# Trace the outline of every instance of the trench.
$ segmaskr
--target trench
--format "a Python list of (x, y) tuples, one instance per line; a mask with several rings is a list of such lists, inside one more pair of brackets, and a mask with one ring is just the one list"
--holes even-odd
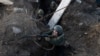
[[(41, 21), (44, 25), (47, 25), (54, 12), (54, 13), (57, 7), (55, 9), (52, 10), (50, 7), (50, 5), (52, 3), (52, 1), (54, 1), (56, 3), (56, 5), (59, 5), (60, 2), (57, 1), (55, 0), (49, 0), (48, 2), (47, 0), (39, 0), (39, 2), (38, 3), (31, 3), (33, 5), (33, 8), (35, 8), (35, 11), (39, 9), (42, 9), (44, 11), (44, 14)], [(33, 15), (35, 14), (35, 16), (37, 20), (42, 18), (38, 18), (38, 16), (36, 15), (37, 14), (37, 12), (34, 13), (33, 11)], [(35, 6), (34, 6), (35, 5)], [(33, 16), (34, 17), (34, 16)]]
[[(17, 56), (20, 56), (23, 55), (24, 56), (25, 55), (25, 56), (44, 56), (45, 50), (42, 49), (36, 45), (34, 44), (34, 42), (32, 41), (32, 38), (29, 38), (29, 39), (22, 39), (22, 40), (19, 40), (17, 38), (11, 39), (16, 36), (14, 34), (12, 34), (12, 32), (11, 33), (12, 35), (10, 35), (10, 33), (8, 33), (10, 31), (10, 29), (8, 30), (7, 34), (11, 36), (7, 36), (5, 34), (6, 38), (5, 38), (5, 42), (4, 45), (8, 46), (8, 50), (7, 50), (7, 53), (6, 56), (16, 56), (17, 55)], [(28, 34), (26, 32), (29, 31), (29, 34), (30, 34), (31, 30), (34, 30), (29, 28), (35, 28), (35, 26), (34, 27), (31, 27), (31, 26), (34, 25), (35, 23), (32, 23), (32, 22), (26, 20), (23, 24), (21, 24), (21, 26), (23, 25), (23, 26), (25, 26), (25, 29), (26, 27), (30, 27), (28, 28), (27, 31), (25, 30), (26, 31), (25, 34)], [(45, 13), (44, 16), (48, 15), (49, 13), (52, 13), (52, 12), (50, 12), (48, 13), (49, 10), (50, 10), (44, 7), (45, 5), (48, 4), (48, 6), (47, 7), (49, 8), (48, 6), (51, 6), (49, 4), (51, 4), (49, 2), (48, 3), (46, 2), (47, 0), (42, 1), (40, 3), (41, 6), (39, 8), (42, 8), (44, 10)], [(25, 17), (24, 15), (26, 14), (23, 14), (23, 15), (20, 14), (20, 15), (18, 14), (19, 17), (18, 17), (19, 19), (18, 19), (19, 20), (18, 22), (23, 22), (23, 19), (28, 18), (29, 19), (29, 17)], [(56, 56), (56, 54), (55, 53), (51, 53), (54, 52), (55, 50), (49, 52), (49, 54), (48, 54), (49, 56)], [(47, 24), (52, 15), (50, 15), (49, 17), (47, 17), (48, 18), (48, 20), (45, 20), (46, 23), (45, 24)], [(9, 41), (8, 45), (5, 44), (6, 43), (6, 41), (11, 40), (11, 41)], [(15, 19), (16, 18), (17, 19), (17, 15), (13, 15)], [(38, 3), (34, 3), (38, 5), (35, 6), (37, 8), (37, 6), (39, 6), (39, 4)], [(60, 21), (58, 22), (58, 24), (61, 24), (61, 22), (60, 21), (62, 21), (61, 19)], [(23, 18), (21, 18), (22, 19), (22, 21), (21, 20), (19, 20), (20, 19), (20, 17), (23, 17)], [(45, 42), (43, 42), (41, 44), (44, 44)], [(20, 5), (17, 6), (20, 7)], [(19, 38), (20, 36), (17, 36)], [(8, 40), (6, 40), (6, 38), (8, 39)], [(12, 20), (11, 22), (14, 21)], [(12, 46), (11, 48), (10, 45)], [(39, 55), (37, 54), (40, 53)], [(11, 20), (10, 18), (9, 20)], [(44, 22), (42, 22), (43, 24)], [(33, 24), (31, 25), (31, 23)], [(9, 39), (7, 37), (9, 37)], [(46, 18), (43, 18), (46, 19)], [(58, 2), (57, 3), (58, 4)], [(47, 3), (45, 4), (45, 3)], [(13, 48), (13, 47), (15, 47)], [(33, 4), (34, 5), (34, 4)], [(22, 5), (21, 5), (22, 6)], [(29, 9), (29, 8), (28, 8)], [(55, 11), (55, 10), (54, 10)], [(12, 15), (11, 15), (12, 16)], [(24, 17), (25, 17), (25, 18)], [(38, 19), (37, 19), (38, 20)], [(16, 20), (15, 21), (16, 21)], [(25, 23), (25, 24), (24, 24)], [(28, 24), (28, 25), (27, 25)], [(43, 27), (43, 26), (42, 26)], [(23, 28), (23, 27), (22, 27)], [(24, 30), (24, 29), (23, 29)], [(29, 29), (29, 30), (28, 29)], [(37, 32), (37, 31), (36, 31)], [(23, 33), (24, 34), (24, 33)], [(14, 35), (14, 36), (13, 36)], [(12, 36), (13, 36), (13, 37)], [(10, 38), (11, 37), (11, 38)], [(18, 42), (18, 43), (17, 43)], [(33, 46), (34, 45), (34, 46)]]
[[(48, 1), (47, 0), (40, 0), (38, 5), (35, 6), (38, 6), (38, 8), (42, 9), (44, 11), (44, 16), (47, 16), (46, 18), (43, 18), (47, 20), (42, 21), (42, 23), (44, 23), (44, 25), (47, 25), (51, 17), (52, 17), (53, 13), (57, 9), (53, 10), (53, 11), (49, 12), (50, 11), (50, 2), (52, 2), (52, 0)], [(46, 55), (46, 56), (54, 56), (57, 55), (57, 54), (54, 53), (51, 53), (57, 50), (48, 51), (44, 50), (45, 52), (44, 52), (44, 55)], [(71, 47), (66, 48), (69, 50), (67, 51), (67, 55), (70, 55), (70, 54), (68, 54), (69, 52), (72, 52), (72, 48)], [(58, 21), (58, 23), (56, 24), (61, 25), (61, 21), (62, 21), (62, 16), (61, 19)], [(34, 54), (32, 52), (30, 56), (34, 56)], [(60, 2), (56, 2), (59, 5)], [(49, 15), (50, 13), (51, 15)], [(48, 14), (49, 16), (47, 16)], [(52, 14), (51, 13), (52, 13)]]
[[(97, 41), (97, 39), (99, 43), (100, 41), (99, 42), (98, 38), (99, 40), (100, 24), (97, 20), (100, 18), (100, 15), (95, 15), (95, 13), (91, 14), (86, 12), (84, 12), (84, 8), (87, 9), (89, 8), (90, 4), (83, 2), (81, 5), (77, 3), (72, 4), (74, 5), (69, 6), (68, 10), (66, 11), (69, 11), (65, 14), (64, 15), (62, 19), (62, 20), (59, 21), (58, 24), (62, 24), (65, 30), (66, 30), (65, 32), (66, 36), (66, 40), (74, 47), (77, 49), (79, 49), (78, 53), (75, 55), (71, 55), (72, 56), (100, 56), (100, 51), (99, 53), (100, 47), (99, 49), (100, 45), (98, 45)], [(4, 28), (6, 28), (6, 24), (11, 23), (15, 21), (16, 22), (15, 18), (18, 19), (19, 24), (21, 24), (18, 26), (22, 26), (20, 27), (25, 28), (25, 35), (26, 34), (31, 34), (31, 32), (37, 32), (37, 30), (39, 27), (35, 27), (34, 24), (36, 23), (32, 22), (34, 21), (30, 22), (31, 20), (24, 19), (27, 18), (29, 19), (30, 17), (31, 16), (27, 17), (26, 16), (23, 12), (23, 15), (19, 13), (18, 12), (18, 16), (16, 15), (11, 15), (10, 18), (12, 18), (12, 19), (7, 18), (2, 26), (0, 23), (0, 36), (0, 37), (5, 38), (5, 41), (12, 40), (8, 43), (3, 43), (7, 45), (4, 45), (2, 44), (0, 40), (0, 42), (3, 46), (0, 47), (0, 53), (1, 51), (0, 56), (45, 56), (43, 54), (46, 52), (42, 49), (40, 47), (40, 50), (36, 44), (35, 46), (32, 40), (31, 39), (33, 38), (26, 40), (28, 39), (24, 40), (26, 39), (21, 40), (17, 40), (17, 38), (18, 37), (18, 38), (22, 36), (17, 35), (19, 36), (16, 37), (15, 38), (15, 34), (14, 33), (13, 35), (9, 28), (7, 28), (8, 30), (7, 35), (5, 35), (4, 30), (5, 32)], [(51, 56), (57, 56), (52, 54), (54, 53), (50, 53)], [(71, 50), (67, 49), (65, 49), (69, 52)], [(2, 53), (3, 51), (4, 53), (4, 55), (1, 55)], [(23, 23), (24, 20), (23, 19), (27, 20)], [(60, 22), (63, 21), (64, 21), (64, 23)], [(24, 35), (24, 33), (22, 34), (19, 35)], [(44, 9), (46, 8), (40, 7)], [(19, 44), (21, 45), (19, 48)], [(66, 55), (66, 56), (70, 56), (70, 55)], [(0, 9), (1, 11), (2, 9), (2, 8)], [(7, 53), (5, 53), (6, 50)], [(45, 14), (46, 15), (49, 13)], [(2, 22), (0, 21), (1, 24)], [(11, 38), (13, 38), (14, 36), (14, 39)], [(29, 7), (28, 9), (30, 9)], [(41, 26), (40, 24), (39, 26)], [(34, 30), (35, 28), (36, 30)], [(31, 29), (32, 28), (34, 29)], [(1, 48), (2, 47), (4, 48)], [(3, 49), (5, 50), (2, 50)], [(13, 18), (12, 17), (13, 16)]]

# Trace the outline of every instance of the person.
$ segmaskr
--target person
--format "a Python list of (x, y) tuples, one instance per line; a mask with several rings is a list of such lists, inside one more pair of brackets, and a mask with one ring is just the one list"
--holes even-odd
[(44, 16), (44, 12), (43, 9), (38, 9), (37, 14), (37, 19), (39, 19), (43, 17)]
[(50, 5), (50, 12), (54, 12), (56, 9), (58, 5), (57, 4), (55, 1), (52, 1)]
[(45, 40), (49, 42), (50, 44), (55, 45), (54, 52), (55, 50), (56, 56), (65, 56), (65, 54), (64, 54), (66, 46), (70, 45), (69, 44), (68, 41), (65, 46), (65, 39), (63, 30), (62, 26), (58, 25), (55, 25), (53, 29), (49, 31), (42, 34), (43, 36), (43, 34), (47, 36), (48, 34), (48, 37), (45, 37)]

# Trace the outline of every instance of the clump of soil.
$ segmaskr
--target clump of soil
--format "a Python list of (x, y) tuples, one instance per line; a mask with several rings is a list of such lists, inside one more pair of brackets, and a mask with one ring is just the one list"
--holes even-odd
[(100, 33), (99, 34), (100, 30), (100, 24), (99, 20), (100, 16), (99, 14), (95, 14), (94, 12), (97, 12), (95, 8), (90, 4), (84, 1), (83, 2), (82, 4), (78, 4), (74, 3), (70, 5), (65, 14), (64, 15), (63, 14), (62, 21), (60, 22), (64, 29), (65, 33), (66, 37), (65, 35), (67, 41), (75, 48), (77, 49), (77, 54), (72, 55), (75, 56), (98, 56), (100, 55), (99, 52), (100, 54), (99, 48), (100, 50), (99, 46), (100, 47), (99, 43)]
[[(81, 4), (76, 2), (71, 3), (62, 17), (61, 21), (60, 22), (60, 23), (63, 27), (65, 33), (66, 41), (68, 41), (71, 45), (73, 47), (76, 49), (76, 54), (69, 55), (72, 56), (100, 56), (100, 50), (99, 52), (100, 46), (100, 24), (99, 19), (100, 21), (100, 14), (99, 16), (98, 12), (93, 5), (95, 4), (94, 0), (88, 0), (90, 1), (84, 0), (84, 1), (82, 0), (82, 3)], [(37, 34), (46, 29), (47, 29), (42, 23), (34, 21), (31, 20), (33, 19), (29, 12), (28, 14), (23, 12), (24, 13), (17, 13), (13, 12), (9, 15), (7, 15), (1, 20), (0, 21), (0, 56), (23, 56), (21, 55), (26, 56), (32, 56), (29, 54), (36, 54), (35, 56), (39, 53), (42, 55), (44, 51), (45, 50), (40, 49), (36, 46), (37, 45), (33, 46), (33, 41), (30, 39), (27, 40), (27, 39), (20, 40), (18, 39), (25, 35), (33, 34)], [(18, 5), (19, 7), (23, 7), (22, 5)], [(20, 46), (20, 49), (19, 46), (21, 44), (24, 46)], [(30, 10), (30, 6), (28, 9)], [(18, 32), (15, 31), (17, 30)], [(17, 6), (16, 4), (15, 6)], [(25, 8), (27, 8), (26, 6)], [(40, 56), (39, 54), (38, 56)], [(40, 51), (41, 50), (43, 51)]]

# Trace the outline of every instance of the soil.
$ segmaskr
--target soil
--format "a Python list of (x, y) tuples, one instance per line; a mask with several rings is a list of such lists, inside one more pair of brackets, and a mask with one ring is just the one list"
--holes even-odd
[[(75, 52), (76, 52), (75, 54), (71, 53), (71, 55), (65, 55), (68, 56), (100, 56), (100, 14), (99, 9), (97, 10), (95, 5), (95, 1), (93, 0), (82, 0), (82, 3), (78, 3), (74, 1), (74, 2), (69, 5), (62, 17), (59, 23), (58, 24), (62, 25), (65, 34), (66, 40), (67, 41), (69, 42), (71, 46), (75, 48)], [(30, 13), (32, 9), (35, 9), (31, 7), (30, 4), (29, 2), (25, 2), (25, 4), (20, 3), (18, 2), (23, 2), (23, 0), (20, 1), (16, 1), (15, 3), (15, 7), (19, 7), (27, 9), (27, 13), (26, 11), (22, 12), (11, 12), (8, 14), (4, 12), (4, 15), (2, 19), (0, 19), (0, 56), (32, 56), (30, 51), (29, 51), (25, 49), (21, 49), (19, 48), (19, 44), (17, 43), (21, 43), (25, 42), (23, 40), (19, 40), (19, 38), (23, 37), (25, 35), (30, 35), (34, 34), (32, 35), (38, 34), (42, 32), (47, 31), (45, 26), (42, 22), (38, 22), (33, 20), (35, 18), (32, 18), (32, 13)], [(45, 51), (37, 51), (38, 49), (37, 50), (38, 47), (36, 46), (31, 48), (36, 48), (36, 49), (32, 49), (35, 53), (35, 50), (37, 54), (40, 53), (41, 53)], [(15, 27), (16, 27), (21, 30), (19, 33), (15, 33), (12, 28)], [(31, 45), (25, 47), (24, 45), (23, 47), (30, 49), (31, 49), (30, 46), (31, 46), (32, 42), (30, 41), (29, 43), (27, 42), (29, 44)], [(33, 55), (33, 56), (37, 56), (36, 55)], [(37, 55), (38, 56), (39, 56), (41, 55)], [(28, 7), (29, 5), (30, 7)]]

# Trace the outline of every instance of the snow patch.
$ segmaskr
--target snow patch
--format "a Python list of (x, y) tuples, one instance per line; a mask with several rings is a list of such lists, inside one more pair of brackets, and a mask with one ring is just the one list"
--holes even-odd
[(22, 32), (20, 28), (16, 27), (12, 27), (13, 33), (17, 34)]

